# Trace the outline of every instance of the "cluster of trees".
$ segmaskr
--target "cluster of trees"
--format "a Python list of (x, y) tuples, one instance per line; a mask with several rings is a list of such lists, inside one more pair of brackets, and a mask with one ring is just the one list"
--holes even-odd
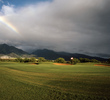
[(36, 63), (41, 62), (46, 62), (51, 60), (47, 60), (43, 57), (39, 57), (37, 60), (35, 57), (27, 58), (21, 58), (19, 57), (15, 59), (0, 59), (1, 62), (18, 62), (25, 63), (32, 62)]
[(101, 62), (95, 59), (82, 58), (79, 59), (81, 63), (86, 62), (94, 62), (98, 63)]
[(14, 59), (1, 59), (0, 57), (0, 61), (3, 62), (14, 62), (16, 60)]
[(66, 63), (65, 59), (60, 57), (61, 58), (57, 58), (55, 61), (55, 62), (60, 63)]
[(47, 60), (43, 57), (39, 57), (38, 60), (38, 62), (44, 62), (49, 61)]
[(35, 57), (30, 57), (32, 58), (22, 58), (10, 59), (0, 59), (1, 62), (25, 62), (23, 63), (30, 62), (36, 62), (37, 61)]
[(65, 59), (60, 57), (61, 58), (56, 59), (55, 62), (60, 63), (66, 63), (71, 64), (75, 64), (80, 62), (77, 58), (73, 58), (75, 59), (70, 61), (65, 61)]
[(107, 62), (109, 65), (110, 63), (110, 57)]
[(22, 62), (26, 63), (31, 62), (37, 62), (35, 63), (46, 62), (50, 60), (46, 60), (44, 57), (40, 57), (37, 59), (34, 57), (30, 57), (32, 58), (23, 58), (25, 59), (19, 58), (15, 59), (16, 62)]
[(21, 58), (17, 58), (16, 57), (15, 62), (25, 62), (23, 63), (32, 62), (36, 62), (36, 58), (34, 57), (30, 58), (23, 58), (25, 59)]
[(62, 63), (75, 64), (79, 63), (90, 62), (98, 63), (101, 62), (95, 59), (82, 58), (79, 59), (75, 58), (69, 61), (65, 61), (65, 59), (63, 58), (59, 58), (54, 61), (58, 63)]
[[(0, 59), (0, 61), (9, 61), (7, 62), (11, 61), (10, 62), (16, 61), (14, 62), (21, 62), (25, 63), (32, 62), (36, 63), (45, 62), (53, 62), (62, 63), (75, 64), (79, 63), (92, 62), (98, 63), (101, 62), (95, 59), (82, 58), (76, 59), (78, 58), (74, 58), (74, 59), (69, 61), (65, 61), (65, 59), (60, 57), (60, 58), (55, 59), (57, 60), (48, 60), (43, 57), (39, 57), (36, 61), (36, 58), (34, 57), (30, 57), (32, 58), (23, 58), (9, 59)], [(109, 63), (110, 63), (110, 59), (106, 62)]]

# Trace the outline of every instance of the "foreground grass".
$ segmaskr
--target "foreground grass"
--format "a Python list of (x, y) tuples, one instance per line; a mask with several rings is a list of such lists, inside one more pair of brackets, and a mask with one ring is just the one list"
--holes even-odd
[(59, 65), (55, 65), (51, 63), (43, 63), (39, 65), (35, 65), (18, 63), (8, 63), (4, 62), (6, 63), (0, 63), (0, 100), (110, 100), (109, 96), (110, 92), (110, 67), (98, 66), (93, 66), (95, 65), (91, 63), (72, 65), (65, 65), (61, 66)]

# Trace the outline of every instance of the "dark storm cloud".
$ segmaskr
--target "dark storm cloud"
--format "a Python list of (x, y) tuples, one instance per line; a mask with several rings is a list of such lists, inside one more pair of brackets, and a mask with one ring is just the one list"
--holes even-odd
[(20, 35), (17, 34), (8, 29), (6, 29), (8, 28), (1, 23), (0, 24), (0, 42), (6, 42), (16, 46), (20, 48), (27, 49), (46, 48), (55, 50), (59, 51), (76, 52), (85, 53), (83, 52), (98, 53), (107, 53), (109, 54), (110, 49), (109, 45), (110, 41), (110, 27), (109, 29), (110, 21), (110, 5), (109, 7), (110, 1), (108, 0), (55, 0), (52, 2), (48, 2), (30, 5), (18, 8), (15, 9), (14, 6), (6, 6), (4, 5), (1, 10), (0, 14), (4, 17), (12, 24), (17, 28), (20, 34)]

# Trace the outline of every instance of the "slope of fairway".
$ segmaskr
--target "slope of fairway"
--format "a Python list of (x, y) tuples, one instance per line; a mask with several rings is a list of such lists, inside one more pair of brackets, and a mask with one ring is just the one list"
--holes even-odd
[(51, 63), (44, 63), (37, 65), (26, 64), (20, 63), (4, 63), (0, 62), (0, 100), (109, 100), (110, 88), (110, 67), (100, 66), (94, 66), (94, 64), (90, 63), (81, 64), (73, 65), (66, 65), (62, 66), (58, 65), (55, 65)]

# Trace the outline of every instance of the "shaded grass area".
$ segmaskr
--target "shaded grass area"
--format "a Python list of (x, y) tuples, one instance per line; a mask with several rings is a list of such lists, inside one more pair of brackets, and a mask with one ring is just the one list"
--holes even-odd
[(110, 92), (110, 69), (109, 67), (99, 66), (94, 66), (94, 64), (90, 63), (67, 66), (54, 65), (51, 63), (43, 63), (38, 65), (34, 65), (18, 63), (0, 63), (0, 100), (110, 100), (109, 96)]

